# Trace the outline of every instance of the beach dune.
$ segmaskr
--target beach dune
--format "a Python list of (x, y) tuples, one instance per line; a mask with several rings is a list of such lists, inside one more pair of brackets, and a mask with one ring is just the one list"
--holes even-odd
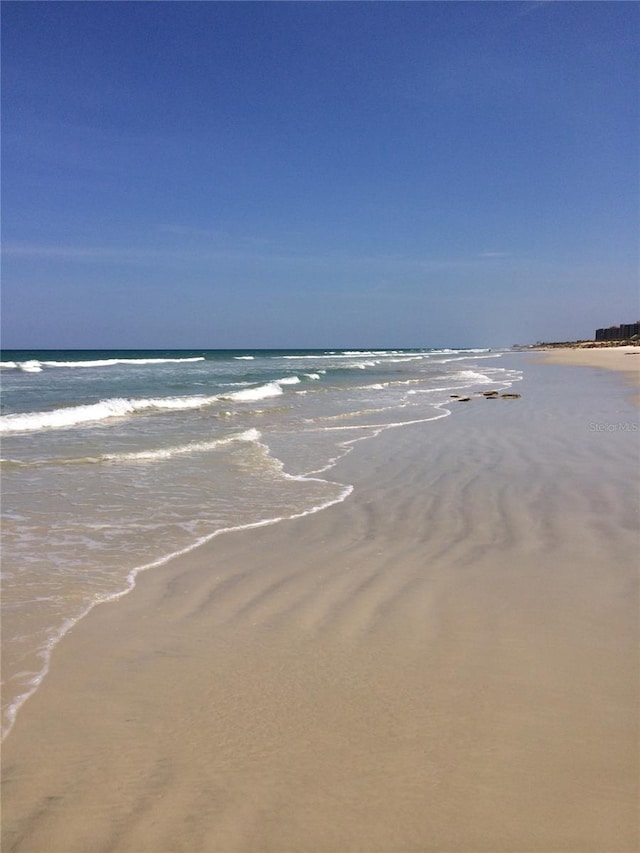
[(478, 396), (442, 420), (389, 430), (355, 447), (331, 472), (332, 479), (355, 486), (349, 500), (311, 516), (218, 537), (200, 549), (142, 575), (131, 595), (93, 610), (57, 647), (48, 677), (24, 708), (3, 749), (3, 851), (175, 853), (250, 851), (463, 851), (467, 853), (631, 853), (638, 849), (638, 413), (617, 374), (537, 363), (533, 357), (512, 356), (524, 372), (518, 399), (490, 401)]

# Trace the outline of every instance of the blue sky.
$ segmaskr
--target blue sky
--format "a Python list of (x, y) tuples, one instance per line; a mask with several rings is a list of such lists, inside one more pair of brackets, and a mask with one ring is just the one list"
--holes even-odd
[(590, 337), (596, 327), (638, 319), (638, 2), (78, 2), (4, 2), (2, 11), (3, 225), (3, 347), (159, 347), (484, 346)]

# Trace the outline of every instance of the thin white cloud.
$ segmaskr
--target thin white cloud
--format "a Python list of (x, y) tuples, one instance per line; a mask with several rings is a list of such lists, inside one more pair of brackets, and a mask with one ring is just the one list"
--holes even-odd
[[(295, 266), (318, 269), (364, 269), (372, 267), (387, 270), (388, 274), (400, 271), (436, 272), (446, 270), (463, 270), (488, 260), (496, 260), (510, 257), (509, 252), (486, 250), (470, 257), (431, 257), (412, 254), (392, 253), (363, 253), (356, 251), (321, 251), (272, 244), (266, 239), (244, 237), (228, 245), (213, 245), (205, 243), (176, 246), (117, 247), (94, 245), (82, 246), (27, 243), (11, 243), (4, 245), (2, 250), (5, 257), (26, 260), (49, 260), (53, 262), (156, 265), (160, 263), (201, 264), (240, 264), (262, 262), (267, 265), (291, 268)], [(171, 232), (177, 235), (187, 233), (178, 226), (170, 226)]]
[(516, 17), (523, 17), (542, 10), (549, 5), (552, 0), (528, 0), (519, 4), (515, 13)]
[(170, 235), (178, 237), (195, 238), (209, 240), (225, 240), (230, 236), (220, 229), (197, 227), (193, 226), (164, 223), (157, 226), (158, 232), (163, 235)]
[[(2, 250), (4, 256), (28, 258), (58, 258), (64, 260), (89, 260), (110, 258), (119, 259), (132, 256), (136, 254), (135, 250), (93, 246), (86, 246), (82, 247), (72, 246), (37, 244), (4, 244)], [(140, 255), (144, 253), (136, 252)]]

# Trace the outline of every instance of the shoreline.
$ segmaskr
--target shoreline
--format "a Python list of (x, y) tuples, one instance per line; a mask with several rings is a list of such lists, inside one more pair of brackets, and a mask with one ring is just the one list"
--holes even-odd
[(617, 372), (635, 391), (630, 398), (640, 407), (640, 346), (624, 345), (611, 347), (593, 348), (556, 348), (540, 352), (540, 359), (542, 363), (603, 369)]
[(138, 578), (142, 574), (178, 560), (207, 545), (219, 536), (247, 531), (278, 524), (287, 521), (305, 517), (325, 510), (348, 499), (352, 489), (352, 485), (345, 485), (340, 496), (323, 504), (288, 517), (277, 517), (264, 519), (235, 527), (221, 528), (181, 549), (134, 568), (126, 575), (124, 588), (92, 601), (80, 614), (64, 623), (59, 633), (49, 644), (46, 649), (46, 654), (41, 652), (40, 656), (44, 662), (42, 669), (36, 674), (30, 683), (29, 689), (18, 695), (13, 703), (7, 708), (7, 722), (2, 734), (2, 744), (10, 734), (21, 709), (38, 690), (50, 671), (51, 661), (57, 647), (76, 626), (90, 615), (95, 608), (116, 603), (136, 589)]
[(596, 367), (618, 371), (626, 375), (630, 374), (636, 376), (636, 380), (640, 386), (640, 346), (628, 345), (596, 348), (562, 347), (533, 351), (544, 362), (549, 363), (590, 367)]
[(388, 431), (358, 445), (332, 469), (332, 478), (355, 486), (347, 501), (307, 517), (228, 534), (138, 577), (136, 588), (117, 603), (94, 609), (57, 647), (48, 677), (22, 711), (4, 747), (4, 842), (11, 851), (189, 851), (445, 849), (449, 850), (630, 851), (637, 845), (637, 632), (634, 493), (627, 486), (630, 453), (638, 452), (629, 431), (599, 434), (589, 424), (638, 419), (617, 384), (598, 372), (579, 371), (567, 386), (566, 367), (527, 362), (519, 401), (474, 401), (448, 418)]

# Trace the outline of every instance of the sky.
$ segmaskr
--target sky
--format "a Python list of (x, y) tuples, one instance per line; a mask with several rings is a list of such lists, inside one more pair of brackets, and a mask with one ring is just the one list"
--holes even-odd
[(640, 3), (634, 2), (129, 2), (6, 2), (2, 3), (2, 346), (8, 348), (208, 348), (497, 346), (592, 337), (596, 328), (638, 320), (639, 130), (638, 76)]

